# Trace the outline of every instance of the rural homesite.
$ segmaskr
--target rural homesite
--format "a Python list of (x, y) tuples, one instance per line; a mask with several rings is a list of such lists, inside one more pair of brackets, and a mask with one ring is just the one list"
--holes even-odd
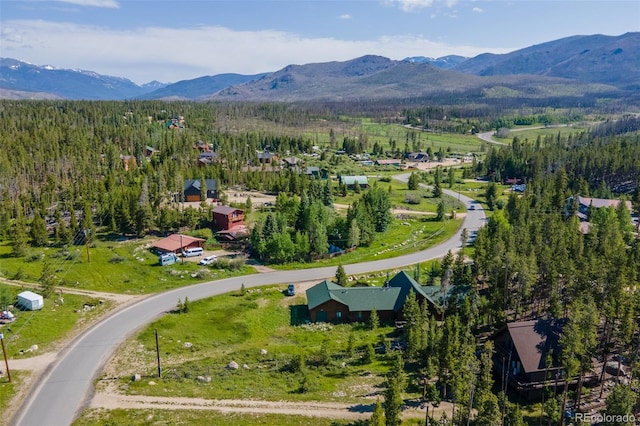
[[(0, 364), (0, 408), (5, 424), (97, 424), (436, 425), (633, 425), (640, 416), (640, 246), (638, 213), (640, 208), (640, 108), (627, 85), (615, 90), (578, 82), (556, 81), (563, 89), (551, 94), (538, 91), (546, 83), (495, 78), (450, 91), (351, 98), (267, 99), (255, 82), (234, 90), (248, 99), (172, 100), (0, 100), (4, 128), (0, 136), (0, 336), (4, 358)], [(360, 77), (374, 66), (409, 71), (415, 68), (374, 58), (349, 63)], [(331, 90), (354, 88), (340, 79)]]

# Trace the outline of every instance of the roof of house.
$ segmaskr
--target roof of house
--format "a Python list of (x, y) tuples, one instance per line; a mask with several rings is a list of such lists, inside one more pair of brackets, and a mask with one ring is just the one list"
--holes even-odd
[(308, 308), (312, 309), (330, 300), (336, 301), (349, 307), (349, 311), (370, 311), (374, 309), (381, 311), (399, 311), (403, 308), (406, 298), (410, 291), (420, 295), (436, 306), (441, 306), (445, 300), (456, 294), (462, 297), (469, 291), (469, 286), (422, 286), (402, 270), (397, 274), (383, 287), (342, 287), (332, 282), (326, 280), (308, 289), (307, 294)]
[(348, 185), (353, 185), (357, 182), (359, 185), (368, 184), (368, 181), (367, 176), (341, 176), (341, 183)]
[(429, 155), (427, 153), (423, 152), (412, 152), (405, 155), (405, 158), (412, 160), (427, 160), (429, 159)]
[[(612, 207), (617, 208), (621, 200), (613, 199), (607, 199), (593, 198), (578, 196), (578, 200), (579, 204), (586, 206), (590, 206), (596, 208), (605, 208)], [(629, 211), (632, 211), (632, 205), (631, 201), (625, 201), (625, 205)]]
[(233, 214), (233, 213), (238, 211), (243, 214), (243, 210), (236, 208), (228, 206), (217, 206), (213, 209), (213, 213), (216, 213), (226, 215)]
[(389, 311), (394, 310), (400, 292), (400, 288), (378, 287), (343, 287), (326, 280), (308, 289), (306, 292), (309, 309), (312, 309), (330, 300), (336, 301), (348, 307), (350, 311), (354, 312), (361, 311), (371, 311), (374, 309), (381, 311)]
[(171, 252), (179, 250), (195, 242), (202, 242), (206, 241), (203, 239), (180, 234), (172, 234), (165, 238), (157, 241), (151, 244), (152, 247), (165, 251), (171, 251)]
[(388, 286), (393, 287), (401, 288), (401, 296), (397, 301), (396, 311), (401, 309), (409, 292), (413, 290), (416, 295), (420, 295), (429, 301), (432, 305), (440, 307), (453, 297), (457, 296), (459, 301), (471, 290), (469, 286), (454, 285), (440, 286), (422, 286), (404, 271), (402, 271), (397, 274), (388, 282)]
[(232, 241), (236, 239), (241, 236), (248, 235), (249, 231), (246, 225), (236, 225), (231, 228), (227, 230), (222, 230), (215, 233), (220, 238), (226, 239), (227, 240)]
[(297, 165), (298, 163), (304, 161), (296, 157), (287, 157), (282, 160), (289, 165)]
[(525, 373), (530, 373), (546, 369), (546, 359), (552, 348), (557, 357), (559, 345), (558, 340), (563, 321), (538, 319), (528, 321), (516, 322), (507, 324), (506, 329), (510, 336)]
[(397, 274), (386, 284), (390, 287), (399, 288), (400, 290), (400, 296), (396, 302), (396, 306), (394, 310), (398, 310), (402, 308), (405, 302), (407, 296), (412, 289), (416, 295), (421, 295), (425, 298), (429, 298), (428, 297), (427, 293), (423, 290), (422, 286), (418, 283), (404, 271), (402, 271)]
[(400, 164), (402, 160), (398, 159), (379, 159), (375, 162), (379, 165), (389, 165)]
[[(185, 191), (191, 188), (195, 188), (197, 191), (201, 190), (201, 180), (195, 179), (189, 179), (184, 181), (184, 189)], [(205, 179), (205, 182), (207, 190), (215, 190), (217, 186), (216, 181), (215, 179)]]

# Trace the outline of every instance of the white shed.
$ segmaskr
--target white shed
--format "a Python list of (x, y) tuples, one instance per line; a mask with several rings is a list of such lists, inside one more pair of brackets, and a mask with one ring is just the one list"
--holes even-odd
[(44, 305), (43, 296), (42, 296), (30, 291), (25, 291), (18, 294), (18, 300), (16, 304), (20, 308), (28, 310), (37, 310), (42, 309)]

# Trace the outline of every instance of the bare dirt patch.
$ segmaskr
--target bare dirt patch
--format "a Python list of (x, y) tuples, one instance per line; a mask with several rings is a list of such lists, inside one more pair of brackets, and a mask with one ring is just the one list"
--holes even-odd
[[(313, 401), (298, 402), (288, 401), (273, 401), (240, 399), (218, 400), (211, 400), (200, 398), (172, 397), (133, 396), (107, 392), (99, 392), (94, 395), (88, 407), (95, 409), (153, 409), (176, 410), (209, 410), (213, 411), (258, 414), (266, 414), (301, 415), (306, 416), (350, 420), (358, 420), (370, 418), (374, 405), (368, 401), (362, 404), (337, 403)], [(401, 417), (406, 418), (424, 418), (426, 412), (424, 408), (406, 406)], [(450, 403), (442, 402), (438, 408), (430, 410), (437, 419), (444, 413), (450, 414), (452, 408)]]

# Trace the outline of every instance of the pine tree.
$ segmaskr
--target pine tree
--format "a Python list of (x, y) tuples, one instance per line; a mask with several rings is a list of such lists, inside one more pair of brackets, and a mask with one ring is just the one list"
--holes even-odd
[(21, 206), (19, 202), (16, 205), (16, 215), (13, 227), (11, 238), (12, 255), (16, 257), (20, 257), (25, 255), (27, 250), (27, 241), (28, 241), (25, 222)]
[(411, 190), (417, 190), (419, 187), (420, 178), (417, 173), (413, 172), (412, 172), (408, 180), (408, 189)]
[(396, 355), (390, 372), (387, 378), (387, 386), (384, 395), (384, 403), (383, 405), (386, 422), (386, 426), (396, 426), (401, 424), (402, 404), (403, 406), (402, 392), (404, 391), (405, 383), (404, 363), (400, 355)]
[(450, 167), (448, 171), (448, 180), (449, 188), (451, 188), (454, 186), (455, 182), (455, 171), (453, 167)]
[(444, 200), (442, 200), (438, 203), (437, 207), (437, 211), (436, 220), (438, 221), (442, 221), (445, 219), (446, 213), (446, 206)]
[(407, 343), (406, 354), (407, 358), (411, 360), (415, 359), (423, 348), (422, 344), (423, 329), (422, 314), (414, 291), (410, 290), (405, 300), (403, 311), (406, 322), (403, 330), (405, 340)]
[(374, 307), (371, 311), (369, 321), (369, 329), (373, 331), (375, 331), (380, 325), (380, 321), (379, 317), (375, 308)]
[(48, 234), (45, 221), (42, 215), (38, 209), (34, 213), (34, 218), (31, 224), (30, 231), (31, 236), (32, 240), (34, 246), (41, 247), (46, 245), (48, 240)]
[(382, 405), (377, 398), (372, 415), (368, 423), (369, 426), (385, 426), (384, 411)]
[(333, 197), (333, 193), (330, 180), (328, 179), (327, 179), (322, 192), (322, 201), (324, 205), (328, 207), (332, 207), (334, 203)]
[(441, 167), (437, 167), (434, 176), (433, 193), (433, 197), (436, 198), (440, 198), (442, 195), (442, 190), (441, 186), (442, 178), (442, 174)]
[(335, 276), (336, 284), (337, 284), (344, 287), (348, 285), (347, 277), (346, 273), (342, 264), (341, 264), (337, 267)]
[(348, 248), (357, 247), (359, 242), (360, 236), (360, 228), (359, 228), (356, 220), (352, 219), (350, 222), (349, 230), (349, 234), (347, 244)]

